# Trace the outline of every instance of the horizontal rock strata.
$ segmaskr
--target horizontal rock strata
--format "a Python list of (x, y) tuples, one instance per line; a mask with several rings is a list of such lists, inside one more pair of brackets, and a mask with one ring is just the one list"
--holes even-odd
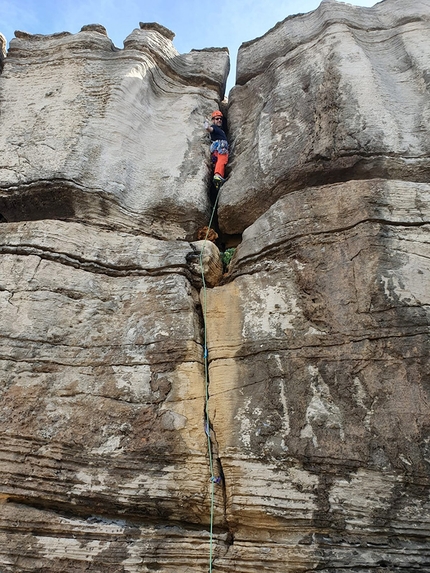
[(428, 38), (430, 15), (428, 1), (385, 0), (369, 10), (328, 0), (310, 14), (288, 18), (262, 37), (241, 47), (238, 63), (238, 84), (231, 93), (228, 114), (231, 161), (214, 218), (226, 243), (242, 239), (227, 269), (221, 264), (218, 247), (195, 232), (209, 223), (209, 151), (201, 121), (220, 102), (228, 66), (226, 49), (209, 49), (178, 55), (172, 44), (173, 33), (158, 24), (142, 24), (125, 40), (123, 51), (112, 45), (102, 25), (85, 26), (79, 34), (31, 35), (21, 32), (12, 40), (0, 78), (0, 306), (2, 320), (0, 334), (0, 573), (66, 573), (219, 572), (430, 573), (429, 293), (430, 261)]
[(430, 188), (428, 184), (393, 181), (355, 181), (300, 190), (283, 197), (245, 232), (242, 243), (237, 250), (229, 284), (210, 290), (208, 296), (208, 333), (210, 357), (211, 412), (226, 481), (227, 519), (235, 540), (234, 552), (251, 538), (263, 542), (265, 551), (254, 557), (253, 570), (286, 571), (359, 571), (428, 570), (430, 553), (426, 540), (429, 533), (429, 393), (428, 380), (429, 364)]
[(0, 170), (0, 212), (7, 221), (32, 220), (49, 218), (87, 221), (112, 228), (136, 231), (166, 239), (191, 238), (196, 229), (206, 223), (209, 206), (206, 192), (208, 176), (208, 147), (201, 120), (215, 107), (224, 87), (228, 68), (228, 53), (224, 49), (197, 51), (179, 55), (171, 41), (155, 26), (135, 30), (125, 41), (123, 50), (116, 49), (101, 27), (91, 26), (74, 35), (66, 33), (44, 36), (19, 33), (11, 42), (2, 77), (0, 152), (2, 159)]
[[(87, 518), (67, 515), (60, 512), (26, 506), (18, 503), (2, 504), (0, 500), (1, 513), (0, 548), (0, 560), (4, 571), (54, 571), (83, 572), (87, 570), (110, 573), (124, 571), (135, 573), (147, 570), (177, 571), (184, 573), (190, 570), (190, 562), (194, 563), (197, 570), (205, 571), (207, 567), (207, 556), (209, 552), (209, 533), (173, 523), (165, 527), (154, 524), (141, 525), (138, 520), (130, 521), (121, 516), (115, 519), (94, 515)], [(216, 534), (216, 540), (219, 547), (228, 547), (225, 534)]]
[[(26, 222), (0, 225), (1, 265), (0, 294), (2, 321), (1, 350), (2, 384), (0, 393), (2, 493), (11, 514), (10, 503), (19, 504), (19, 522), (45, 508), (58, 515), (77, 514), (81, 524), (95, 515), (108, 519), (122, 519), (119, 529), (126, 530), (130, 520), (157, 528), (157, 524), (178, 523), (178, 529), (199, 523), (205, 532), (209, 517), (207, 448), (203, 425), (202, 346), (197, 294), (190, 283), (184, 257), (190, 249), (189, 243), (167, 242), (98, 230), (77, 224), (60, 222)], [(52, 525), (53, 530), (34, 542), (33, 547), (58, 546), (55, 559), (67, 559), (67, 542), (61, 543), (50, 536), (63, 530)], [(218, 508), (223, 508), (222, 488), (217, 496)], [(18, 542), (26, 532), (18, 526)], [(8, 527), (2, 520), (0, 528)]]
[(230, 176), (220, 201), (220, 220), (226, 233), (240, 233), (281, 196), (298, 188), (353, 179), (380, 178), (428, 181), (430, 175), (428, 126), (430, 118), (429, 75), (430, 48), (427, 39), (430, 32), (430, 11), (427, 3), (401, 0), (386, 0), (369, 9), (331, 1), (322, 3), (315, 12), (287, 19), (261, 38), (243, 45), (239, 50), (237, 72), (238, 84), (231, 92), (229, 117), (233, 148)]

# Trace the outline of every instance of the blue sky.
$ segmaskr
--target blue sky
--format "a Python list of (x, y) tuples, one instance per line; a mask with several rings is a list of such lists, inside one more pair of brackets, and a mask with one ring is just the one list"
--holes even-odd
[[(108, 35), (117, 47), (122, 48), (124, 39), (142, 22), (157, 22), (172, 30), (176, 35), (173, 42), (176, 49), (181, 53), (189, 52), (193, 48), (198, 49), (210, 47), (228, 47), (230, 52), (231, 66), (228, 89), (235, 83), (235, 66), (237, 51), (241, 43), (263, 35), (278, 22), (290, 15), (312, 11), (320, 4), (319, 0), (147, 0), (0, 0), (0, 30), (9, 42), (14, 36), (14, 30), (22, 30), (30, 33), (49, 34), (65, 31), (77, 33), (83, 25), (96, 23), (101, 24), (107, 29)], [(377, 2), (373, 0), (351, 0), (349, 4), (371, 7)]]

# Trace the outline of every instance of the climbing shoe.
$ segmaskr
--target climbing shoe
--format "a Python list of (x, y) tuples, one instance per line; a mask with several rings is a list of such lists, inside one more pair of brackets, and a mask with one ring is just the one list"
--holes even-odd
[(226, 180), (219, 175), (220, 174), (215, 174), (213, 178), (213, 183), (216, 190), (219, 191), (219, 190), (221, 186), (225, 181)]

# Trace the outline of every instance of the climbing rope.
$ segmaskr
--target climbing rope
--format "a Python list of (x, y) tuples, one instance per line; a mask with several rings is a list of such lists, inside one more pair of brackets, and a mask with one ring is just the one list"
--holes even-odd
[(202, 249), (201, 250), (199, 260), (202, 279), (202, 284), (203, 298), (202, 305), (204, 333), (204, 346), (203, 344), (205, 379), (205, 399), (204, 422), (204, 426), (207, 439), (209, 463), (210, 475), (210, 523), (209, 558), (209, 573), (212, 573), (213, 549), (213, 536), (215, 485), (220, 482), (220, 478), (214, 475), (212, 448), (210, 433), (209, 402), (209, 381), (208, 358), (207, 335), (207, 323), (206, 319), (207, 309), (207, 289), (204, 274), (203, 259), (203, 255), (208, 236), (210, 231), (219, 198), (220, 190), (218, 189), (217, 195), (213, 207)]

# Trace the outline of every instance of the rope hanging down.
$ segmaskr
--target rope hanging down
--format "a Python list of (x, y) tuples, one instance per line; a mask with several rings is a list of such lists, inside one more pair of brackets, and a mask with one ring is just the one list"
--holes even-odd
[(206, 319), (207, 307), (207, 289), (204, 275), (203, 258), (203, 254), (218, 202), (219, 194), (219, 189), (214, 203), (208, 227), (199, 259), (202, 281), (203, 300), (202, 303), (203, 316), (204, 336), (204, 343), (203, 347), (205, 378), (205, 399), (204, 422), (204, 427), (207, 439), (210, 475), (210, 496), (211, 500), (210, 505), (210, 525), (209, 556), (209, 573), (212, 573), (213, 549), (213, 534), (214, 512), (215, 484), (220, 483), (221, 478), (214, 475), (212, 448), (210, 436), (210, 423), (208, 403), (209, 403), (209, 383), (208, 360), (207, 333), (207, 323)]

